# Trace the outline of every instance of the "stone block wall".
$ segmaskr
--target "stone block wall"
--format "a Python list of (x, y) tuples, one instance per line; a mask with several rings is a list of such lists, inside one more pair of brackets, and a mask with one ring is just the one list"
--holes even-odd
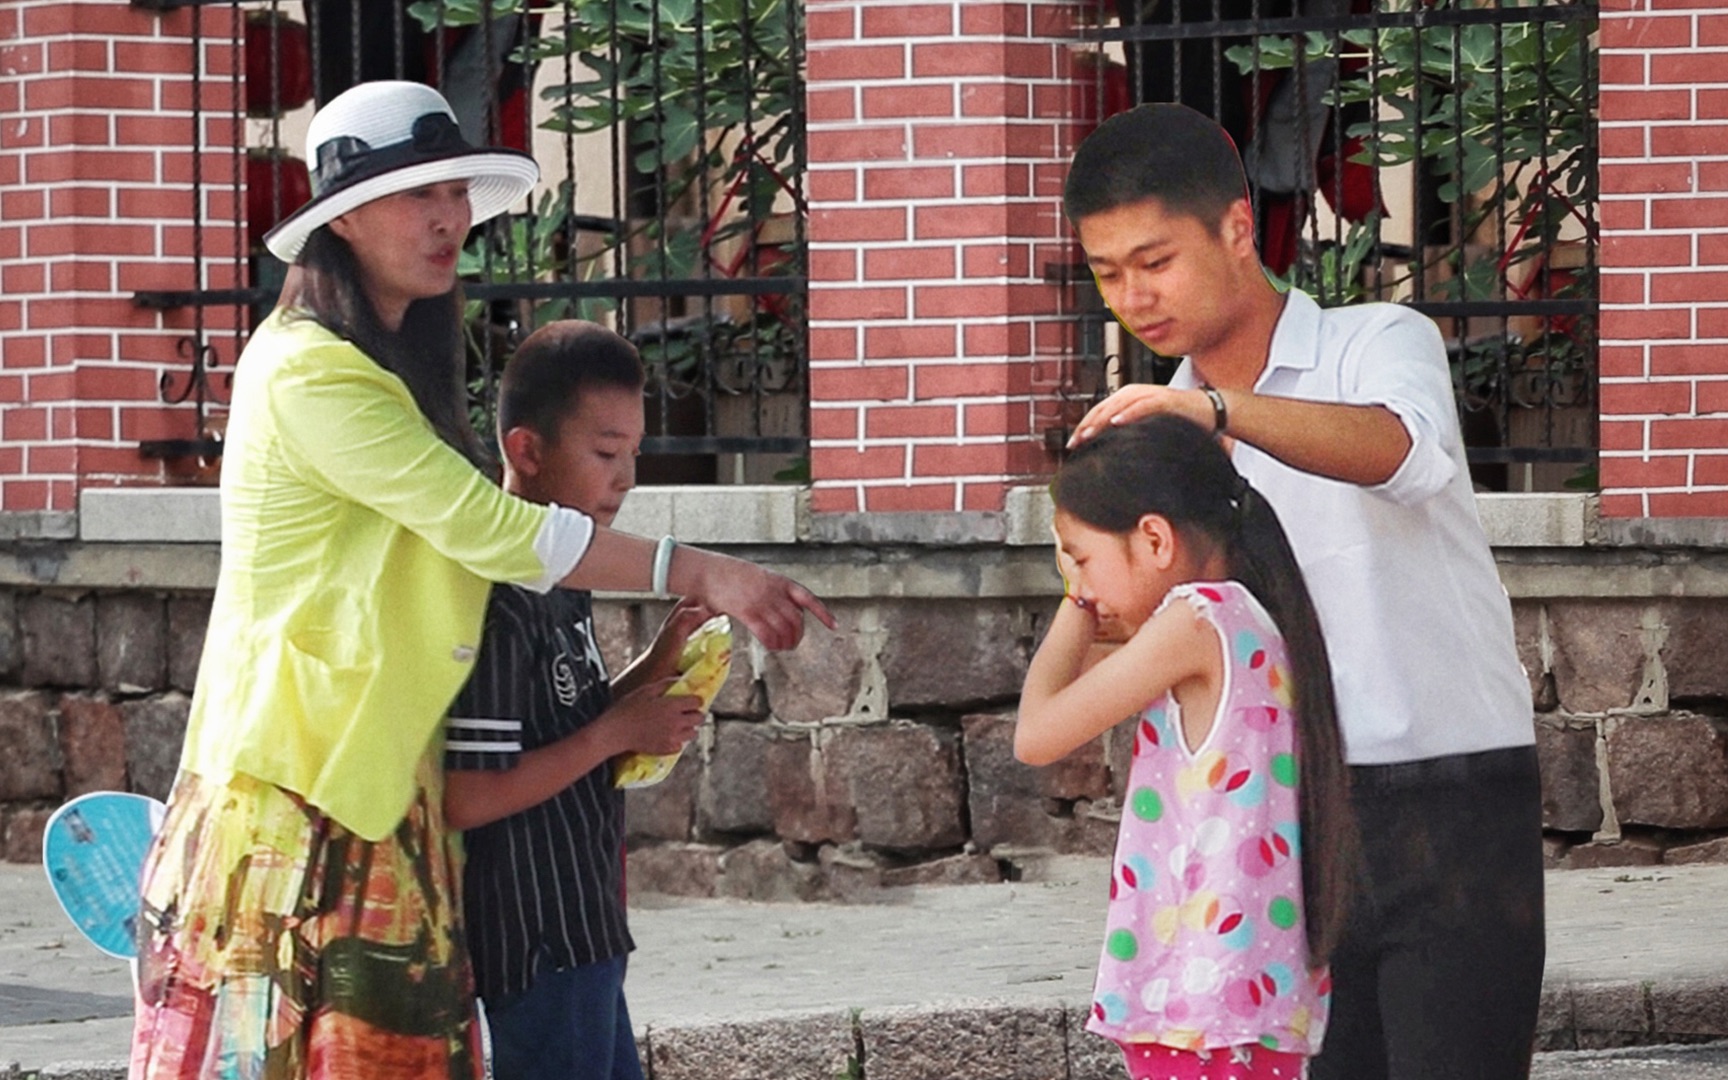
[[(760, 899), (856, 898), (884, 886), (915, 883), (995, 881), (1014, 871), (1014, 860), (1044, 852), (1108, 851), (1115, 824), (1089, 814), (1092, 803), (1113, 806), (1113, 778), (1099, 748), (1058, 770), (1029, 770), (1011, 757), (1013, 703), (1049, 604), (1041, 599), (886, 599), (835, 603), (840, 633), (812, 633), (795, 652), (773, 655), (743, 640), (735, 650), (733, 675), (715, 708), (716, 717), (664, 784), (630, 792), (631, 880), (636, 889)], [(611, 655), (639, 651), (658, 614), (630, 605), (602, 609), (602, 639)]]
[(209, 594), (151, 591), (0, 590), (0, 748), (0, 857), (8, 861), (38, 861), (43, 827), (51, 811), (66, 799), (95, 790), (132, 790), (165, 799), (174, 778), (209, 612)]
[[(1131, 740), (1114, 731), (1057, 766), (1033, 770), (1012, 758), (1013, 708), (1024, 671), (1054, 600), (1041, 596), (843, 597), (834, 602), (839, 633), (812, 632), (796, 652), (770, 654), (742, 638), (714, 716), (666, 782), (628, 795), (631, 885), (637, 890), (766, 899), (857, 899), (901, 883), (996, 881), (1026, 871), (1050, 853), (1107, 855), (1114, 839)], [(1570, 867), (1728, 861), (1728, 598), (1520, 597), (1514, 590), (1519, 649), (1530, 676), (1551, 864)], [(204, 591), (0, 586), (0, 798), (0, 857), (37, 859), (42, 823), (59, 801), (87, 790), (125, 788), (163, 796), (171, 784), (207, 618), (208, 594)], [(616, 664), (644, 648), (665, 609), (662, 605), (609, 598), (596, 605), (602, 648)]]
[(1515, 604), (1521, 658), (1530, 673), (1543, 772), (1544, 820), (1551, 859), (1572, 867), (1728, 861), (1728, 601), (1703, 599), (1607, 599)]
[[(1132, 740), (1116, 730), (1055, 767), (1031, 769), (1012, 757), (1013, 702), (1049, 603), (1028, 601), (876, 601), (841, 607), (842, 635), (816, 635), (790, 656), (755, 657), (743, 648), (718, 716), (664, 786), (630, 793), (633, 882), (641, 889), (762, 899), (844, 897), (899, 882), (995, 880), (1016, 874), (1045, 852), (1108, 855), (1114, 840)], [(1543, 819), (1550, 866), (1578, 867), (1728, 861), (1728, 600), (1524, 599), (1514, 604), (1521, 658), (1531, 677), (1533, 715), (1543, 775)]]

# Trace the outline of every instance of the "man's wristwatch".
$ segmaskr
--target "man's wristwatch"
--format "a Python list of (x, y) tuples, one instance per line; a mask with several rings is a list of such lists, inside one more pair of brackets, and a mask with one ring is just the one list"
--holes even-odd
[(1213, 435), (1219, 435), (1225, 432), (1228, 422), (1228, 412), (1225, 400), (1221, 392), (1216, 388), (1209, 385), (1203, 385), (1199, 387), (1212, 403), (1214, 415)]

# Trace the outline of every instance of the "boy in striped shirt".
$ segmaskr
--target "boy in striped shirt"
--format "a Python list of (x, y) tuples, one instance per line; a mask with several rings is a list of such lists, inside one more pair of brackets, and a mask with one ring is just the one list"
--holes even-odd
[[(451, 827), (466, 830), (465, 923), (477, 988), (487, 1010), (496, 1080), (640, 1080), (642, 1074), (622, 987), (630, 949), (623, 889), (624, 794), (612, 785), (612, 760), (625, 752), (673, 753), (690, 740), (704, 716), (696, 697), (666, 697), (684, 639), (711, 613), (695, 603), (679, 602), (645, 655), (612, 680), (596, 645), (589, 593), (558, 589), (544, 595), (507, 585), (494, 587), (473, 675), (454, 703), (446, 727), (446, 816)], [(526, 499), (578, 508), (608, 527), (635, 481), (635, 461), (644, 431), (643, 368), (633, 345), (597, 324), (565, 319), (529, 335), (505, 370), (500, 387), (498, 423), (506, 489)]]

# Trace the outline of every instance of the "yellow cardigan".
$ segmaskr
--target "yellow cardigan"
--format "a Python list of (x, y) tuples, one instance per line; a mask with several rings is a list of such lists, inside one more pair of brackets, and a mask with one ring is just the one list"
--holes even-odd
[(393, 832), (415, 795), (415, 771), (455, 694), (469, 675), (491, 581), (542, 582), (547, 572), (534, 548), (549, 509), (508, 495), (437, 437), (402, 382), (348, 343), (306, 318), (286, 319), (279, 310), (254, 333), (236, 369), (222, 471), (222, 561), (180, 766), (219, 783), (240, 772), (291, 790), (363, 838), (379, 840)]

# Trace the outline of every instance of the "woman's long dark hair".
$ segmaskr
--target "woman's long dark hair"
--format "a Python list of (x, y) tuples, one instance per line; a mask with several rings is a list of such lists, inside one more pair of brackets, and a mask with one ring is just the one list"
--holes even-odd
[(1224, 552), (1231, 577), (1245, 585), (1268, 611), (1285, 639), (1292, 667), (1298, 736), (1300, 839), (1308, 947), (1315, 967), (1330, 957), (1342, 931), (1357, 871), (1359, 852), (1329, 661), (1315, 610), (1285, 533), (1271, 505), (1241, 477), (1216, 439), (1186, 419), (1162, 415), (1112, 428), (1078, 448), (1063, 465), (1052, 488), (1056, 507), (1090, 526), (1111, 533), (1128, 533), (1147, 513), (1163, 516), (1185, 538), (1205, 537)]
[(468, 416), (462, 332), (463, 295), (459, 283), (447, 294), (410, 303), (398, 332), (386, 330), (365, 291), (359, 264), (349, 244), (326, 225), (310, 234), (297, 261), (283, 303), (301, 311), (328, 330), (353, 343), (378, 364), (401, 379), (438, 435), (482, 469), (491, 464)]

